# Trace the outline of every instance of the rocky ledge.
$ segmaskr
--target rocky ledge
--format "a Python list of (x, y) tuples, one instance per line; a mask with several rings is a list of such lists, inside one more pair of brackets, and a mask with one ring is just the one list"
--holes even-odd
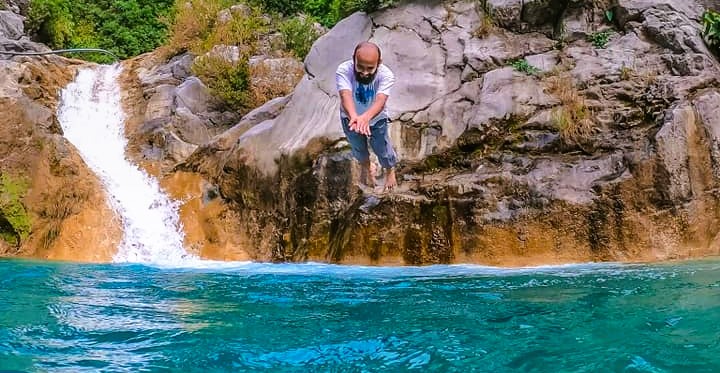
[[(530, 265), (587, 261), (630, 261), (663, 260), (718, 254), (718, 213), (720, 94), (718, 60), (702, 40), (700, 20), (704, 5), (683, 1), (489, 1), (483, 6), (467, 1), (408, 3), (370, 15), (356, 14), (342, 22), (317, 42), (305, 62), (307, 73), (276, 117), (220, 135), (179, 163), (176, 169), (200, 173), (218, 190), (217, 196), (237, 215), (232, 223), (250, 257), (257, 260), (387, 264), (477, 263), (495, 265)], [(390, 194), (365, 194), (354, 185), (357, 173), (337, 122), (338, 99), (334, 87), (334, 66), (351, 55), (352, 46), (368, 37), (382, 47), (385, 62), (399, 78), (390, 101), (394, 141), (402, 158), (400, 191)], [(275, 115), (274, 103), (257, 112)]]

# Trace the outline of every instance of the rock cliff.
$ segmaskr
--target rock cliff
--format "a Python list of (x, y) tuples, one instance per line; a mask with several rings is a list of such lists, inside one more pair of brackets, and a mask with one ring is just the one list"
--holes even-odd
[[(219, 196), (238, 216), (235, 224), (252, 259), (290, 261), (316, 260), (345, 263), (414, 264), (467, 262), (498, 265), (521, 265), (598, 260), (666, 260), (718, 253), (717, 128), (720, 123), (717, 59), (703, 42), (699, 20), (706, 4), (680, 1), (488, 1), (484, 3), (465, 1), (408, 2), (372, 15), (354, 14), (317, 41), (305, 62), (307, 73), (279, 112), (273, 105), (258, 110), (254, 117), (270, 116), (254, 125), (245, 123), (201, 146), (176, 168), (196, 172), (218, 187)], [(402, 159), (400, 191), (386, 195), (364, 194), (353, 185), (355, 169), (337, 121), (338, 101), (333, 79), (335, 65), (349, 57), (355, 43), (368, 38), (382, 46), (384, 61), (399, 77), (389, 102), (394, 142)]]
[[(514, 266), (587, 261), (643, 261), (695, 257), (719, 254), (720, 110), (720, 63), (702, 39), (700, 19), (704, 9), (720, 6), (717, 1), (643, 0), (492, 0), (480, 1), (407, 1), (371, 14), (356, 13), (342, 21), (316, 42), (304, 62), (305, 73), (290, 95), (272, 100), (244, 116), (225, 110), (190, 70), (194, 56), (185, 53), (166, 61), (151, 53), (125, 62), (124, 102), (128, 117), (129, 156), (155, 175), (174, 197), (185, 201), (181, 214), (187, 233), (186, 246), (206, 258), (409, 265), (441, 263), (471, 263)], [(358, 173), (338, 122), (339, 102), (334, 84), (335, 67), (350, 56), (355, 43), (368, 39), (381, 45), (384, 61), (398, 77), (389, 102), (392, 137), (401, 159), (399, 191), (389, 194), (364, 192), (355, 185)], [(41, 91), (48, 97), (42, 120), (17, 120), (22, 126), (0, 135), (10, 146), (0, 149), (3, 175), (27, 168), (44, 180), (54, 171), (52, 159), (61, 158), (73, 172), (60, 173), (63, 184), (80, 180), (88, 185), (76, 207), (98, 198), (97, 182), (70, 148), (68, 157), (55, 155), (68, 146), (53, 123), (53, 90), (68, 81), (73, 67), (63, 60), (64, 68), (54, 76), (44, 60), (15, 60), (5, 62), (18, 71), (41, 65), (24, 83), (14, 71), (1, 86)], [(23, 203), (32, 213), (43, 218), (40, 199), (29, 196), (41, 189), (56, 199), (64, 193), (35, 180)], [(5, 93), (23, 118), (44, 101), (30, 94)], [(37, 159), (18, 156), (29, 152), (33, 137), (22, 141), (15, 134), (24, 130), (34, 133), (45, 150)], [(296, 62), (259, 56), (255, 60), (281, 72), (295, 68)], [(32, 233), (24, 247), (35, 252), (40, 234)], [(70, 215), (81, 220), (82, 206), (57, 220), (69, 224)], [(103, 237), (118, 237), (116, 228), (97, 228)], [(37, 76), (49, 72), (54, 84), (38, 84)], [(43, 231), (41, 218), (32, 232)], [(0, 32), (7, 39), (19, 33)], [(12, 28), (12, 20), (0, 26)]]

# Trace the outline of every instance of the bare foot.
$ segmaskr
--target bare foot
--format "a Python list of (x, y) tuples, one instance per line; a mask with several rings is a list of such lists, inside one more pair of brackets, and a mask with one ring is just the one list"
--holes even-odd
[(374, 174), (372, 165), (371, 161), (367, 163), (362, 163), (361, 165), (360, 182), (365, 185), (369, 187), (375, 187), (374, 178)]
[(394, 190), (397, 185), (396, 175), (394, 167), (389, 169), (385, 169), (386, 178), (385, 183), (384, 190), (386, 191), (390, 191)]

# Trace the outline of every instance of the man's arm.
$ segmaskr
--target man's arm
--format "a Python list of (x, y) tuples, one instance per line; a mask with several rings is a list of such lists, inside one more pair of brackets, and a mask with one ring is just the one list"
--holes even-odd
[(356, 110), (351, 90), (345, 89), (341, 89), (339, 93), (341, 100), (341, 104), (343, 108), (350, 118), (351, 122), (354, 122), (355, 118), (358, 116)]

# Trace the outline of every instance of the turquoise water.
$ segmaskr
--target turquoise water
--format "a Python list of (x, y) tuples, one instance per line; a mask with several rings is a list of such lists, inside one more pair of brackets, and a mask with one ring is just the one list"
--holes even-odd
[(0, 322), (0, 369), (34, 372), (133, 372), (146, 371), (211, 372), (215, 371), (364, 372), (434, 371), (439, 372), (720, 372), (720, 260), (648, 266), (606, 264), (520, 270), (503, 270), (470, 266), (438, 266), (419, 268), (346, 267), (314, 264), (286, 265), (252, 264), (200, 269), (166, 269), (132, 265), (86, 265), (0, 260), (0, 304), (3, 310)]

